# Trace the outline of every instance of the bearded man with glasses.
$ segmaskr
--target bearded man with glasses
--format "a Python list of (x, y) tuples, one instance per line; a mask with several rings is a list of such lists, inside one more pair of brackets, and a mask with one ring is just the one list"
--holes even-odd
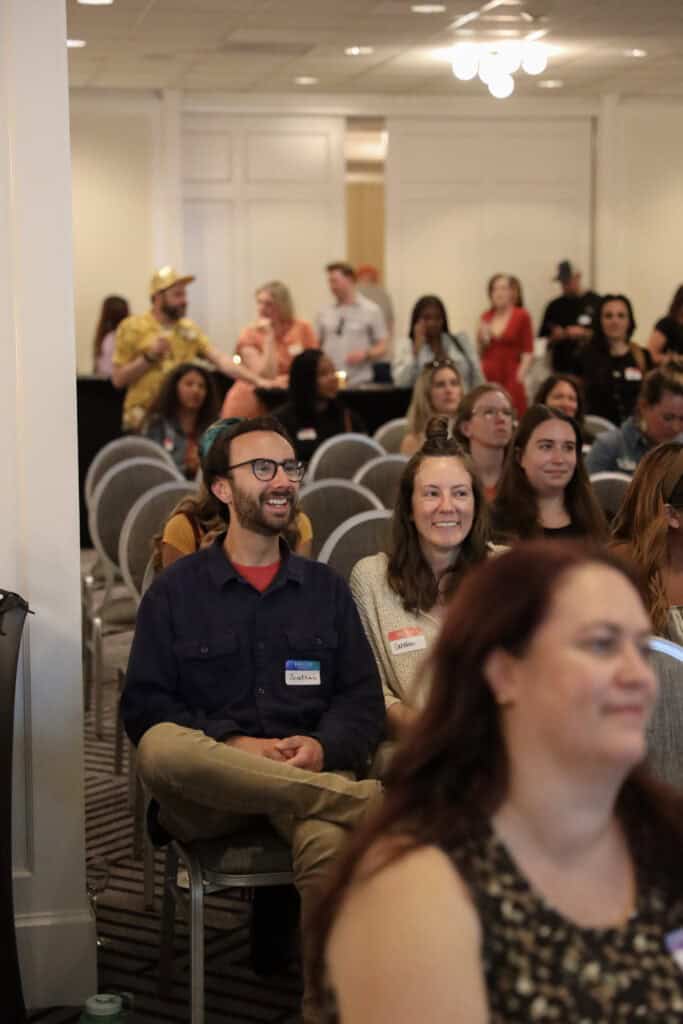
[[(204, 482), (228, 516), (228, 530), (210, 546), (175, 562), (151, 585), (140, 606), (121, 709), (127, 732), (138, 748), (137, 768), (158, 805), (157, 827), (183, 841), (227, 835), (264, 815), (291, 845), (295, 882), (301, 898), (302, 932), (305, 940), (308, 914), (320, 884), (347, 833), (379, 795), (377, 782), (355, 779), (363, 774), (383, 732), (384, 706), (376, 665), (347, 584), (325, 565), (293, 555), (279, 535), (293, 517), (304, 468), (281, 424), (266, 417), (243, 421), (218, 433), (204, 462)], [(304, 991), (304, 1021), (316, 1020)]]

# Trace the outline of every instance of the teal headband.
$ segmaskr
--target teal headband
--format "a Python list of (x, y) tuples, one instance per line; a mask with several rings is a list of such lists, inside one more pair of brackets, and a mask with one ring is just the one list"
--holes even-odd
[(243, 419), (233, 417), (219, 420), (210, 425), (203, 433), (199, 440), (199, 447), (200, 457), (202, 461), (206, 458), (212, 446), (219, 434), (241, 423)]

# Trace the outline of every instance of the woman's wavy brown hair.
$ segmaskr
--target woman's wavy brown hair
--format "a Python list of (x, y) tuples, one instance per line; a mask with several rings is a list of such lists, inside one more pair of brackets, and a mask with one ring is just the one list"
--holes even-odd
[(441, 369), (450, 369), (456, 376), (462, 392), (464, 389), (461, 375), (456, 365), (450, 359), (436, 359), (423, 368), (415, 384), (411, 401), (407, 414), (406, 432), (418, 436), (425, 432), (427, 423), (435, 414), (430, 395), (434, 377)]
[[(389, 556), (387, 576), (390, 587), (401, 599), (407, 612), (427, 611), (434, 606), (440, 593), (448, 597), (452, 594), (462, 575), (468, 567), (486, 558), (489, 532), (487, 505), (470, 456), (457, 441), (448, 437), (448, 423), (446, 417), (434, 417), (427, 423), (425, 444), (410, 459), (402, 475), (393, 519), (391, 550)], [(475, 505), (474, 517), (470, 532), (460, 546), (456, 559), (447, 573), (446, 587), (440, 586), (441, 579), (437, 579), (422, 552), (412, 513), (412, 502), (415, 477), (424, 460), (431, 457), (451, 457), (460, 460), (471, 479)]]
[[(525, 543), (483, 563), (465, 577), (450, 606), (431, 660), (433, 682), (425, 709), (400, 745), (388, 769), (383, 802), (350, 838), (321, 897), (309, 934), (315, 982), (319, 996), (325, 985), (325, 951), (334, 920), (350, 886), (418, 847), (433, 845), (448, 852), (483, 832), (507, 795), (510, 771), (509, 757), (500, 723), (500, 713), (483, 669), (490, 653), (499, 648), (521, 657), (552, 610), (555, 593), (570, 572), (589, 566), (608, 566), (637, 587), (631, 569), (601, 547), (546, 540)], [(683, 852), (683, 796), (676, 790), (654, 780), (646, 766), (638, 765), (626, 777), (614, 808), (624, 827), (633, 856), (646, 879), (665, 876), (677, 892), (683, 890), (683, 875), (679, 869)], [(381, 842), (390, 835), (401, 841), (390, 844)]]
[(667, 636), (669, 602), (665, 591), (661, 573), (668, 561), (668, 527), (665, 506), (669, 505), (676, 509), (683, 509), (683, 447), (675, 441), (661, 444), (647, 453), (639, 463), (612, 527), (612, 545), (631, 559), (641, 575), (641, 587), (656, 633)]
[(495, 539), (509, 542), (515, 539), (529, 539), (543, 535), (539, 521), (536, 495), (521, 465), (520, 460), (534, 430), (545, 421), (557, 419), (570, 425), (574, 434), (576, 446), (576, 469), (565, 489), (565, 507), (573, 525), (585, 536), (594, 540), (604, 540), (607, 534), (607, 525), (604, 514), (592, 491), (582, 456), (582, 441), (577, 422), (560, 412), (543, 405), (532, 405), (521, 419), (507, 454), (492, 513)]

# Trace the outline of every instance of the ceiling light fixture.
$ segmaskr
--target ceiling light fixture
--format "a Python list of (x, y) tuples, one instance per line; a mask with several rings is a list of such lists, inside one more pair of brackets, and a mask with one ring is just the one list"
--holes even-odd
[(494, 98), (501, 99), (508, 98), (514, 92), (514, 78), (509, 74), (503, 73), (492, 78), (488, 83), (488, 91)]
[(77, 48), (82, 48), (86, 46), (86, 41), (81, 39), (67, 39), (67, 47), (76, 49)]
[(411, 5), (411, 12), (418, 14), (437, 14), (444, 13), (447, 7), (443, 4), (433, 3), (434, 4), (426, 3), (423, 4), (415, 4)]
[(624, 51), (624, 55), (635, 58), (643, 58), (647, 56), (647, 51), (640, 49), (636, 48), (634, 49), (629, 49)]
[(564, 83), (560, 80), (547, 79), (538, 82), (537, 84), (539, 88), (550, 89), (557, 89), (563, 87)]
[(345, 48), (345, 54), (349, 56), (360, 56), (369, 55), (374, 52), (374, 48), (369, 46), (353, 46)]
[(103, 6), (112, 5), (115, 0), (76, 0), (80, 5)]
[(514, 90), (514, 81), (512, 77), (520, 68), (529, 75), (539, 75), (546, 69), (550, 50), (548, 46), (534, 40), (506, 40), (491, 44), (478, 44), (470, 41), (457, 43), (451, 50), (445, 52), (451, 63), (453, 74), (459, 81), (469, 81), (478, 76), (482, 83), (488, 86), (491, 94), (497, 98), (507, 98)]
[(319, 80), (317, 77), (309, 76), (299, 76), (294, 79), (296, 85), (303, 86), (311, 86), (317, 84)]

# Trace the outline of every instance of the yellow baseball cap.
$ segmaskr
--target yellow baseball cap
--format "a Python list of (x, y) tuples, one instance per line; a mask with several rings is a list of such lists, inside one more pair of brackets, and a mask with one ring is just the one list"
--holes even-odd
[(171, 266), (164, 266), (155, 272), (150, 283), (150, 295), (154, 295), (158, 292), (163, 291), (178, 283), (186, 284), (195, 281), (194, 275), (183, 275), (179, 273)]

